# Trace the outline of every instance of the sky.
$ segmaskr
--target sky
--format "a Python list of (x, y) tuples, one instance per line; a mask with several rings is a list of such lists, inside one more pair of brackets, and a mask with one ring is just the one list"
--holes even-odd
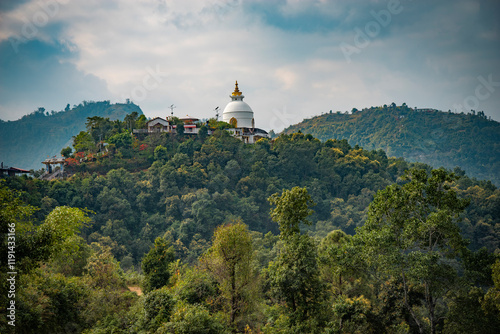
[(0, 5), (0, 120), (16, 120), (40, 107), (56, 111), (87, 101), (108, 100), (121, 103), (129, 99), (140, 106), (147, 117), (164, 117), (170, 114), (169, 106), (174, 105), (174, 116), (214, 117), (216, 107), (225, 108), (236, 79), (247, 103), (253, 108), (257, 128), (279, 131), (306, 118), (332, 111), (347, 111), (392, 103), (457, 112), (481, 111), (500, 122), (500, 0), (442, 0), (438, 1), (414, 0), (274, 0), (210, 0), (202, 1), (174, 0), (1, 0)]

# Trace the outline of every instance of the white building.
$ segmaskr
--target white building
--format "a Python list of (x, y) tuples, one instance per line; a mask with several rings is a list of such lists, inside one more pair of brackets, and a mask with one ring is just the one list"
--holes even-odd
[(244, 96), (239, 90), (237, 80), (236, 82), (234, 91), (229, 97), (233, 100), (228, 103), (223, 112), (223, 121), (229, 123), (235, 127), (227, 130), (230, 132), (236, 137), (242, 140), (246, 143), (253, 143), (262, 138), (269, 138), (269, 134), (264, 130), (255, 127), (254, 113), (250, 106), (245, 102), (243, 100)]
[[(238, 88), (238, 84), (236, 80), (234, 92), (230, 95), (231, 101), (228, 103), (223, 112), (223, 121), (228, 123), (234, 126), (234, 128), (225, 129), (230, 133), (244, 142), (252, 144), (262, 138), (270, 138), (269, 134), (264, 130), (255, 127), (254, 113), (250, 106), (242, 100), (244, 97)], [(134, 129), (132, 133), (155, 133), (159, 132), (176, 133), (177, 126), (173, 124), (169, 118), (164, 119), (157, 117), (147, 122), (147, 129)], [(199, 130), (195, 123), (200, 119), (186, 115), (186, 117), (180, 119), (184, 124), (184, 134), (189, 134), (196, 135)], [(208, 135), (212, 134), (212, 130), (208, 129)]]

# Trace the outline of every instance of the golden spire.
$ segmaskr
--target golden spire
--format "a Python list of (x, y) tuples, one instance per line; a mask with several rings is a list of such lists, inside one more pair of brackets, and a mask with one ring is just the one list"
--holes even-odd
[(238, 84), (236, 80), (235, 88), (234, 93), (233, 91), (232, 96), (239, 96), (243, 94), (239, 91), (238, 86)]

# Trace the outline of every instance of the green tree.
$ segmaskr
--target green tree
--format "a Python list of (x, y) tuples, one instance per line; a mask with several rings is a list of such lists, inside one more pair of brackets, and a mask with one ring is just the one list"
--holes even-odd
[(156, 333), (161, 334), (165, 333), (188, 334), (220, 334), (229, 333), (224, 323), (223, 317), (219, 314), (214, 315), (210, 315), (209, 311), (202, 305), (194, 305), (186, 304), (182, 302), (178, 302), (170, 318), (169, 322), (165, 323), (158, 329)]
[(173, 247), (169, 245), (166, 239), (159, 237), (155, 239), (154, 245), (144, 257), (142, 261), (142, 269), (145, 275), (143, 285), (145, 293), (162, 287), (168, 284), (171, 274), (169, 266), (175, 259), (174, 251)]
[(207, 126), (203, 125), (199, 128), (198, 135), (199, 139), (203, 142), (208, 136), (208, 130)]
[(154, 150), (154, 159), (156, 160), (160, 160), (165, 161), (168, 157), (168, 152), (167, 148), (163, 147), (162, 145), (158, 145)]
[(184, 134), (185, 130), (184, 125), (183, 123), (178, 123), (180, 124), (177, 124), (176, 128), (176, 132), (178, 136), (182, 137)]
[(132, 131), (135, 127), (138, 116), (138, 112), (136, 111), (133, 112), (125, 116), (124, 121), (126, 129), (127, 129), (130, 131)]
[(117, 134), (116, 134), (112, 136), (108, 139), (109, 144), (113, 144), (118, 148), (129, 148), (131, 147), (133, 142), (133, 138), (130, 132), (125, 132)]
[(411, 290), (421, 292), (424, 297), (422, 302), (425, 307), (431, 333), (435, 334), (439, 316), (436, 306), (457, 279), (457, 273), (452, 260), (459, 255), (465, 244), (456, 221), (459, 215), (467, 205), (469, 201), (458, 198), (451, 185), (455, 178), (454, 174), (446, 172), (444, 169), (432, 170), (430, 177), (424, 169), (410, 169), (403, 178), (409, 182), (401, 186), (394, 184), (377, 193), (369, 208), (368, 217), (364, 226), (358, 230), (358, 234), (365, 246), (366, 255), (382, 272), (399, 278), (402, 282), (404, 295), (403, 302), (422, 334), (425, 329), (424, 321), (410, 301), (409, 295)]
[(215, 230), (212, 242), (212, 245), (205, 255), (199, 260), (218, 282), (221, 293), (226, 302), (227, 312), (229, 316), (230, 325), (235, 332), (237, 328), (237, 318), (240, 318), (253, 309), (251, 304), (255, 301), (256, 285), (257, 280), (255, 271), (253, 267), (253, 256), (252, 241), (247, 226), (240, 222), (228, 225), (221, 225)]
[(320, 278), (320, 273), (317, 258), (317, 249), (314, 240), (307, 235), (300, 235), (299, 223), (311, 224), (306, 217), (313, 212), (309, 207), (314, 204), (305, 188), (294, 187), (290, 190), (283, 190), (282, 195), (274, 194), (268, 200), (277, 207), (271, 210), (271, 218), (279, 224), (280, 234), (282, 245), (276, 260), (269, 263), (266, 273), (271, 294), (277, 301), (284, 302), (286, 312), (295, 331), (310, 332), (317, 326), (322, 314), (321, 306), (325, 296), (325, 287)]
[(352, 286), (353, 282), (358, 282), (354, 279), (365, 276), (367, 266), (363, 258), (361, 249), (354, 244), (352, 237), (340, 230), (334, 230), (327, 235), (321, 242), (319, 246), (319, 259), (322, 278), (328, 283), (331, 288), (331, 292), (335, 295), (341, 295), (346, 293), (348, 288)]
[(73, 146), (75, 150), (75, 152), (86, 152), (88, 151), (93, 152), (97, 149), (92, 138), (90, 134), (82, 130), (79, 134), (73, 137)]
[(71, 147), (65, 147), (67, 148), (63, 148), (60, 153), (61, 153), (62, 156), (66, 158), (70, 157), (70, 156), (72, 152), (72, 151)]
[(166, 322), (170, 319), (175, 303), (171, 293), (165, 287), (148, 292), (145, 296), (144, 302), (145, 320), (146, 320), (148, 329), (154, 332), (161, 324)]
[(302, 223), (310, 226), (311, 222), (306, 218), (314, 212), (310, 208), (314, 203), (307, 191), (306, 188), (295, 187), (290, 190), (283, 190), (281, 196), (277, 193), (273, 194), (268, 200), (275, 208), (271, 210), (271, 217), (274, 222), (278, 223), (280, 231), (280, 238), (285, 239), (296, 234), (300, 233), (300, 229), (299, 224)]

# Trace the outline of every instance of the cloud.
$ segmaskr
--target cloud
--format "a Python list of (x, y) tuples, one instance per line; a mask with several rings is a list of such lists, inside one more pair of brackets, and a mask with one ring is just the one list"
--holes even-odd
[[(10, 80), (19, 84), (14, 88), (1, 88), (11, 92), (2, 96), (1, 118), (9, 118), (4, 104), (17, 105), (17, 114), (25, 107), (24, 114), (41, 105), (63, 100), (76, 104), (88, 96), (119, 101), (131, 96), (149, 117), (168, 115), (168, 105), (175, 104), (179, 115), (190, 114), (202, 117), (211, 117), (216, 106), (225, 107), (236, 78), (255, 114), (257, 125), (268, 129), (332, 110), (349, 110), (394, 102), (448, 110), (474, 95), (480, 76), (487, 78), (491, 74), (494, 82), (500, 81), (498, 5), (495, 1), (400, 1), (398, 13), (392, 13), (388, 24), (383, 25), (374, 17), (389, 10), (388, 1), (339, 1), (321, 0), (304, 3), (296, 0), (266, 1), (215, 0), (205, 1), (120, 0), (108, 1), (87, 0), (59, 2), (58, 10), (28, 43), (17, 58), (10, 58), (10, 66), (2, 60), (0, 71), (8, 72)], [(0, 35), (1, 47), (7, 47), (9, 37), (20, 35), (24, 24), (30, 21), (40, 8), (36, 0), (6, 9)], [(500, 87), (495, 87), (487, 99), (479, 100), (476, 108), (500, 120)], [(356, 34), (376, 25), (380, 28), (370, 35), (364, 47), (355, 46)], [(64, 77), (74, 78), (65, 87), (51, 86), (50, 92), (42, 85), (49, 76), (65, 82)], [(45, 63), (51, 65), (32, 73), (33, 83), (21, 87), (20, 83), (28, 77), (26, 66), (38, 66)], [(360, 51), (352, 54), (350, 63), (341, 49), (342, 42), (352, 45)], [(161, 76), (152, 76), (151, 72), (159, 72)], [(276, 114), (293, 116), (279, 118)], [(85, 90), (89, 94), (74, 94)]]

